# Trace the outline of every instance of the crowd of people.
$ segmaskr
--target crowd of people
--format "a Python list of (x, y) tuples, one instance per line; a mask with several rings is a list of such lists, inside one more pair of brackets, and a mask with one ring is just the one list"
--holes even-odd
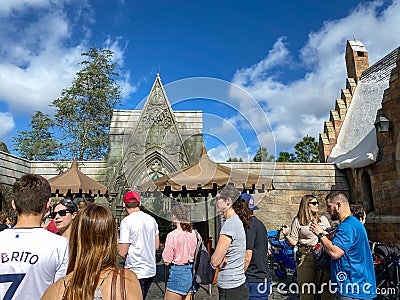
[[(50, 184), (40, 175), (28, 174), (16, 180), (13, 190), (12, 208), (16, 211), (17, 219), (15, 225), (6, 214), (0, 213), (0, 299), (8, 300), (55, 299), (96, 300), (105, 299), (145, 299), (156, 274), (156, 252), (160, 246), (159, 229), (156, 220), (141, 209), (140, 193), (129, 191), (124, 195), (123, 204), (126, 214), (120, 224), (119, 231), (112, 212), (104, 206), (86, 201), (83, 197), (63, 198), (52, 205)], [(287, 243), (293, 247), (297, 247), (296, 260), (299, 287), (317, 283), (322, 288), (318, 295), (319, 299), (371, 299), (376, 297), (374, 268), (366, 231), (363, 225), (366, 215), (361, 206), (351, 206), (346, 193), (332, 192), (326, 196), (326, 206), (331, 222), (319, 211), (319, 200), (314, 195), (304, 195), (301, 199), (298, 211), (290, 226), (283, 224), (281, 230)], [(255, 204), (253, 196), (229, 185), (220, 188), (213, 202), (224, 220), (211, 259), (211, 265), (218, 270), (216, 278), (219, 299), (267, 299), (271, 293), (271, 276), (269, 268), (267, 228), (253, 213), (260, 208)], [(162, 258), (169, 271), (165, 294), (165, 300), (191, 299), (199, 288), (193, 278), (193, 272), (196, 248), (201, 237), (190, 222), (188, 208), (178, 204), (171, 207), (171, 217), (175, 228), (166, 237)], [(317, 269), (314, 263), (313, 252), (319, 242), (331, 258), (331, 271)], [(313, 299), (317, 296), (309, 290), (300, 289), (300, 299)], [(124, 267), (119, 269), (118, 256), (124, 259)], [(331, 221), (340, 223), (333, 229)], [(331, 283), (337, 288), (332, 290)]]

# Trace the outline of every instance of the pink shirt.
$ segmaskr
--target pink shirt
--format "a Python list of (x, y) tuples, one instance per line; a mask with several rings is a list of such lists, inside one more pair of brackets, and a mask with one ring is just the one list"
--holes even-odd
[(184, 231), (179, 229), (175, 229), (167, 235), (166, 241), (164, 250), (162, 255), (164, 262), (173, 264), (182, 265), (193, 262), (197, 241), (196, 235), (194, 231), (190, 232)]

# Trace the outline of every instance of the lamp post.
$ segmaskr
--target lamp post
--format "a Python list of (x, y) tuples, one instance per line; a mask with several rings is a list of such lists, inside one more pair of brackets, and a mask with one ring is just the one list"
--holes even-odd
[(110, 192), (109, 195), (110, 197), (108, 199), (109, 208), (112, 212), (112, 204), (117, 196), (118, 196), (118, 192)]
[(374, 125), (377, 131), (380, 132), (388, 132), (390, 128), (390, 121), (382, 114), (378, 115), (377, 116)]

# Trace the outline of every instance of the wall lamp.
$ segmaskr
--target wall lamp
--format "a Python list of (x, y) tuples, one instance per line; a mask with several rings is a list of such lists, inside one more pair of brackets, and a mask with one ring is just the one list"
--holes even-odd
[(374, 125), (377, 131), (380, 132), (388, 132), (390, 129), (390, 121), (383, 115), (377, 115)]

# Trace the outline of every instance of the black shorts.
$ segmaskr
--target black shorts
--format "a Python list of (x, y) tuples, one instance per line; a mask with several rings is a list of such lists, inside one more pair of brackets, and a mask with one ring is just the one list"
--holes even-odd
[(229, 289), (225, 289), (218, 287), (219, 295), (219, 300), (248, 300), (249, 298), (249, 292), (248, 287), (246, 283), (243, 284), (237, 287)]

